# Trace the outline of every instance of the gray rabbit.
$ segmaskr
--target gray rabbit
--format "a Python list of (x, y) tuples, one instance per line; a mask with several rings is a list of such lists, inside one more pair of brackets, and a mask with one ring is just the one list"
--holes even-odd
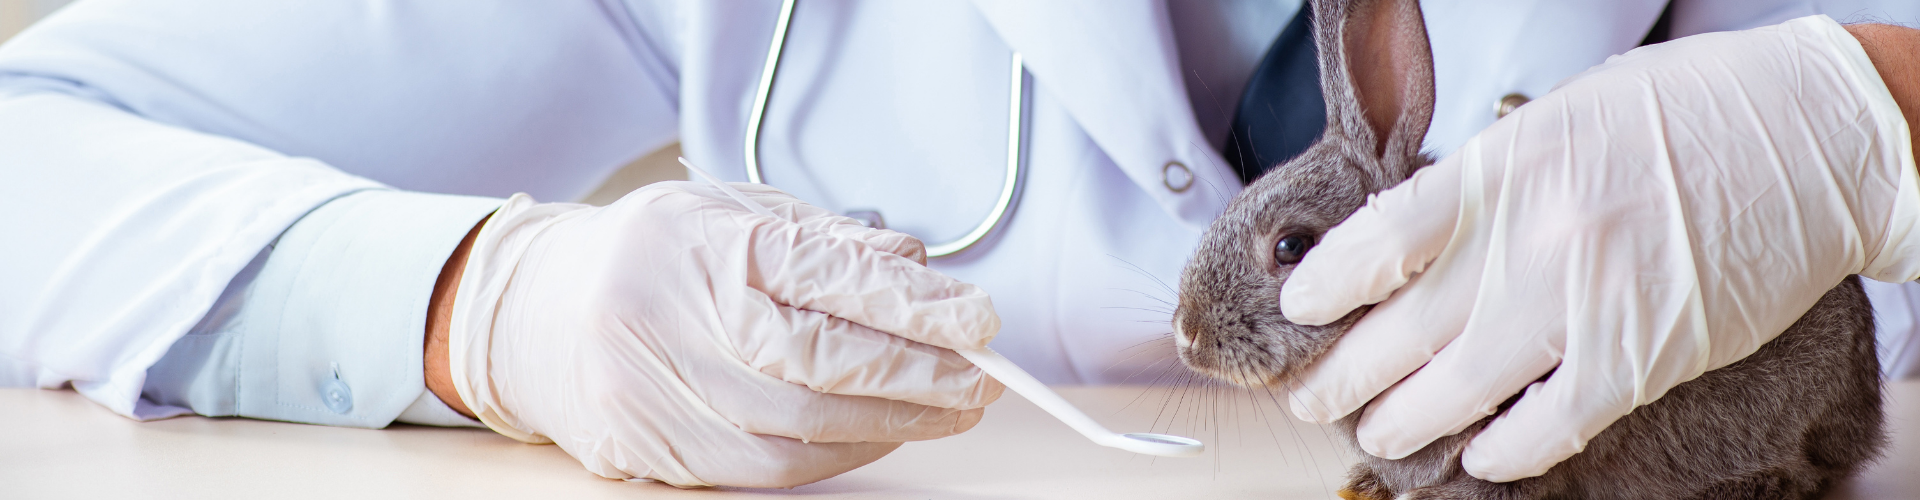
[[(1632, 412), (1592, 439), (1584, 451), (1538, 477), (1507, 483), (1484, 482), (1463, 472), (1459, 457), (1467, 442), (1491, 417), (1400, 460), (1379, 459), (1361, 452), (1353, 439), (1359, 411), (1337, 422), (1340, 433), (1363, 461), (1355, 466), (1341, 495), (1349, 499), (1436, 498), (1483, 499), (1590, 498), (1648, 499), (1653, 498), (1748, 499), (1814, 498), (1876, 456), (1884, 441), (1881, 389), (1871, 309), (1856, 276), (1847, 278), (1782, 334), (1747, 358), (1675, 387), (1659, 400)], [(1279, 310), (1277, 296), (1292, 269), (1317, 238), (1361, 206), (1369, 194), (1393, 186), (1433, 160), (1418, 151), (1430, 122), (1434, 101), (1432, 60), (1421, 12), (1415, 0), (1314, 0), (1311, 5), (1328, 120), (1323, 137), (1301, 155), (1252, 182), (1212, 225), (1182, 275), (1174, 323), (1182, 361), (1195, 370), (1236, 384), (1282, 386), (1340, 337), (1365, 309), (1323, 327), (1290, 324)]]

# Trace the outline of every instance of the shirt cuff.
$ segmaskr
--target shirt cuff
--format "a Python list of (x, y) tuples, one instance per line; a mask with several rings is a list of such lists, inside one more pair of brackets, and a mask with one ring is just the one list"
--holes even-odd
[(500, 199), (370, 189), (338, 198), (308, 213), (280, 237), (253, 284), (240, 314), (246, 330), (234, 367), (238, 415), (246, 417), (338, 426), (383, 428), (422, 398), (424, 331), (432, 291), (444, 263), (472, 227), (502, 204)]
[(430, 390), (424, 390), (418, 398), (397, 417), (396, 422), (420, 425), (447, 427), (471, 427), (484, 429), (488, 427), (479, 421), (461, 414), (454, 410)]

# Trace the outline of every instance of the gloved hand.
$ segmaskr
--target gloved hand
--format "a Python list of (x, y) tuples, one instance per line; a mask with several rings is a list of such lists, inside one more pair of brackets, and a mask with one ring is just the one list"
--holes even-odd
[(1366, 304), (1379, 303), (1301, 377), (1290, 396), (1295, 414), (1309, 421), (1330, 422), (1366, 405), (1357, 433), (1362, 449), (1381, 458), (1401, 458), (1494, 412), (1499, 404), (1524, 388), (1523, 397), (1472, 440), (1461, 460), (1472, 476), (1501, 482), (1536, 476), (1576, 453), (1605, 426), (1688, 379), (1746, 357), (1786, 328), (1850, 273), (1896, 283), (1920, 276), (1920, 201), (1907, 123), (1857, 41), (1831, 19), (1816, 17), (1751, 31), (1703, 35), (1629, 52), (1576, 77), (1491, 126), (1455, 153), (1378, 196), (1326, 236), (1294, 271), (1280, 294), (1282, 312), (1295, 323), (1327, 324)]
[(572, 204), (537, 204), (524, 194), (512, 197), (479, 231), (459, 285), (449, 332), (453, 384), (463, 402), (490, 428), (524, 442), (554, 442), (593, 472), (608, 478), (646, 477), (679, 486), (789, 487), (824, 479), (876, 460), (905, 442), (950, 436), (973, 427), (1004, 388), (950, 349), (985, 346), (1000, 328), (986, 293), (924, 267), (923, 244), (903, 233), (869, 229), (765, 186), (739, 183), (738, 188), (782, 217), (775, 219), (751, 213), (711, 186), (672, 181), (643, 188), (602, 209)]

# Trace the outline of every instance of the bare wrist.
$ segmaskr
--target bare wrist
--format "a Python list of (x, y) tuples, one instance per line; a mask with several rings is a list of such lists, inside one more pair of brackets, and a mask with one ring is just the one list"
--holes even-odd
[(1864, 23), (1845, 26), (1846, 30), (1858, 40), (1897, 104), (1909, 127), (1910, 140), (1920, 146), (1920, 30), (1893, 25)]
[(471, 247), (485, 219), (470, 230), (444, 264), (433, 290), (427, 317), (424, 347), (424, 375), (428, 390), (454, 410), (471, 418), (476, 417), (460, 397), (452, 381), (449, 357), (449, 327), (455, 297)]

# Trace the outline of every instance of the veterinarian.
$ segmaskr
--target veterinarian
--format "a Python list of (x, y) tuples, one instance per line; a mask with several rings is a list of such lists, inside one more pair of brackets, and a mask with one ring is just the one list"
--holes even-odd
[[(555, 442), (600, 476), (650, 478), (678, 485), (790, 486), (820, 480), (873, 461), (905, 442), (967, 431), (1002, 389), (944, 348), (991, 344), (1045, 380), (1057, 383), (1149, 382), (1169, 367), (1160, 281), (1173, 281), (1201, 231), (1244, 182), (1318, 134), (1320, 99), (1297, 3), (1113, 1), (825, 2), (595, 1), (551, 2), (308, 2), (86, 0), (70, 6), (0, 47), (0, 223), (0, 384), (74, 388), (114, 412), (141, 420), (191, 413), (374, 428), (398, 422), (485, 426), (525, 442)], [(1558, 81), (1650, 39), (1767, 25), (1815, 13), (1852, 14), (1853, 6), (1738, 2), (1566, 2), (1519, 0), (1427, 6), (1440, 97), (1428, 146), (1443, 154)], [(657, 184), (603, 208), (570, 204), (627, 161), (678, 140), (688, 158), (725, 179), (767, 183), (751, 192), (786, 220), (755, 217), (694, 184)], [(1546, 455), (1504, 470), (1526, 471), (1564, 455)]]

